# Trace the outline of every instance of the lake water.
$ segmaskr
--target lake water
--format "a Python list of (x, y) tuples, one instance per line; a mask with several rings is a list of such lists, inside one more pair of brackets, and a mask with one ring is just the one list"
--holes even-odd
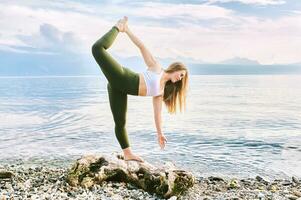
[[(161, 150), (157, 142), (156, 130), (153, 115), (152, 101), (151, 97), (128, 96), (127, 128), (131, 145), (133, 152), (139, 154), (147, 161), (154, 163), (162, 164), (166, 161), (174, 162), (177, 166), (191, 171), (200, 176), (215, 175), (245, 177), (252, 177), (259, 175), (272, 178), (276, 177), (301, 176), (301, 76), (286, 75), (193, 75), (190, 78), (190, 88), (187, 99), (187, 109), (185, 113), (176, 115), (169, 115), (163, 105), (162, 117), (163, 123), (162, 127), (168, 141), (164, 150)], [(9, 163), (18, 160), (33, 164), (44, 162), (51, 164), (67, 165), (83, 154), (122, 152), (115, 136), (113, 118), (110, 110), (106, 85), (106, 81), (103, 76), (84, 76), (81, 77), (0, 77), (0, 163)]]

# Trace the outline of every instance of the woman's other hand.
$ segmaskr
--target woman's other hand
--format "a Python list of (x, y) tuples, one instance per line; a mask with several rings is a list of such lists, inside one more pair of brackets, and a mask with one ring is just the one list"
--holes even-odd
[(164, 150), (165, 144), (166, 142), (167, 144), (167, 140), (164, 134), (163, 133), (161, 134), (156, 135), (158, 136), (158, 142), (162, 150), (163, 148)]
[(127, 32), (129, 28), (128, 27), (128, 17), (126, 16), (124, 16), (125, 21), (124, 24), (124, 32)]

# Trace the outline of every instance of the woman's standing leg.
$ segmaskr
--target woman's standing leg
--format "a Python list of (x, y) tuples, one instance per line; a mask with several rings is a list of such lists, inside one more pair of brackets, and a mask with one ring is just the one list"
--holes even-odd
[(111, 87), (110, 83), (108, 83), (107, 86), (110, 104), (110, 106), (113, 116), (115, 124), (115, 134), (120, 145), (122, 149), (124, 149), (130, 146), (129, 143), (127, 132), (125, 127), (126, 123), (127, 102), (127, 94), (115, 89)]

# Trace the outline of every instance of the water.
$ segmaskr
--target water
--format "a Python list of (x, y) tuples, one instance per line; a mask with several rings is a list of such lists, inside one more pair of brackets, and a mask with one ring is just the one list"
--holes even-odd
[[(200, 176), (216, 175), (225, 176), (252, 177), (259, 175), (269, 178), (293, 176), (301, 176), (301, 76), (285, 75), (208, 75), (191, 75), (190, 80), (190, 88), (187, 99), (187, 110), (185, 114), (169, 115), (163, 105), (162, 118), (162, 127), (168, 141), (164, 150), (161, 150), (157, 142), (156, 130), (153, 115), (152, 101), (151, 97), (128, 96), (127, 128), (131, 145), (133, 152), (140, 155), (149, 162), (162, 164), (166, 161), (174, 162), (177, 166), (191, 171)], [(106, 80), (102, 76), (95, 77), (0, 77), (0, 162), (7, 163), (20, 159), (29, 163), (45, 162), (50, 164), (67, 165), (83, 154), (121, 152), (120, 147), (114, 134), (114, 124), (110, 109), (106, 87)]]

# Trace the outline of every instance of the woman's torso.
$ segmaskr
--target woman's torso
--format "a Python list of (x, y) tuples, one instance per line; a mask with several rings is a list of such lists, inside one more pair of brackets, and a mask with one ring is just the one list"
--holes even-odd
[[(139, 73), (139, 91), (138, 95), (141, 96), (146, 96), (147, 94), (147, 87), (143, 73)], [(161, 90), (160, 94), (163, 94), (164, 88), (164, 84), (162, 78), (162, 77), (161, 75), (160, 82), (160, 92)], [(157, 71), (152, 71), (154, 70), (149, 68), (148, 70), (149, 70), (153, 73), (160, 74), (160, 72), (157, 72), (163, 70), (163, 68), (161, 68), (161, 69)]]

